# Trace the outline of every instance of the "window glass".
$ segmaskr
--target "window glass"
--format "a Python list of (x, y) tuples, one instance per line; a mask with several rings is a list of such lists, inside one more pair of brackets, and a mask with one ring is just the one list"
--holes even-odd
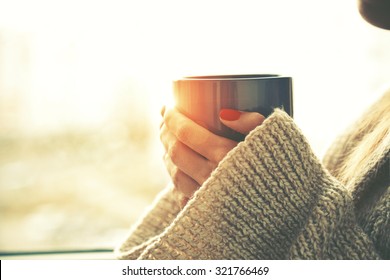
[(390, 38), (387, 32), (368, 25), (359, 16), (355, 1), (282, 1), (247, 0), (239, 1), (120, 0), (100, 1), (77, 0), (59, 1), (40, 0), (36, 1), (8, 0), (0, 3), (0, 251), (22, 251), (97, 248), (111, 248), (124, 237), (130, 226), (152, 201), (155, 194), (167, 184), (168, 178), (162, 161), (163, 149), (159, 141), (160, 107), (171, 102), (171, 80), (186, 75), (275, 73), (293, 76), (294, 81), (294, 118), (309, 140), (315, 152), (321, 157), (334, 137), (363, 112), (365, 108), (379, 97), (390, 72)]

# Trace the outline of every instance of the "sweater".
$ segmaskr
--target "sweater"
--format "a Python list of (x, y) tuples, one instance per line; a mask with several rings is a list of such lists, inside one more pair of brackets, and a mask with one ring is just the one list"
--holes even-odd
[(322, 162), (317, 158), (300, 129), (286, 113), (277, 110), (255, 129), (225, 157), (207, 180), (195, 193), (182, 210), (179, 206), (170, 185), (161, 191), (147, 211), (131, 229), (129, 234), (115, 251), (118, 259), (307, 259), (390, 259), (390, 218), (389, 153), (390, 143), (385, 143), (385, 149), (369, 165), (365, 174), (357, 174), (359, 180), (355, 180), (355, 185), (346, 187), (332, 175), (332, 170), (336, 170), (347, 150), (359, 142), (353, 144), (353, 130), (338, 138)]

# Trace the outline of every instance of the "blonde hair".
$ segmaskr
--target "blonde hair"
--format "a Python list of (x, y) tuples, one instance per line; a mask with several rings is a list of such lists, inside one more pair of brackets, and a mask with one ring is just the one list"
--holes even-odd
[(389, 149), (390, 139), (390, 90), (388, 90), (383, 97), (370, 108), (365, 114), (363, 119), (353, 128), (356, 132), (351, 140), (357, 144), (349, 151), (348, 151), (341, 166), (335, 175), (337, 178), (347, 186), (354, 186), (361, 177), (374, 167), (373, 164), (377, 162), (386, 153), (386, 149)]

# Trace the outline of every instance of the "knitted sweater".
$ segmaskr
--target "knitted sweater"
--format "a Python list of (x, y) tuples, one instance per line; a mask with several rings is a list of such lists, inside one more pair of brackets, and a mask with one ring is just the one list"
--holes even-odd
[[(339, 139), (333, 146), (323, 164), (317, 159), (300, 130), (289, 116), (282, 111), (277, 110), (253, 131), (221, 161), (217, 168), (194, 195), (183, 209), (180, 209), (169, 186), (160, 193), (151, 207), (132, 229), (128, 237), (116, 250), (117, 257), (123, 259), (367, 259), (390, 258), (390, 199), (389, 176), (389, 153), (390, 143), (386, 143), (386, 149), (370, 165), (366, 174), (356, 174), (361, 179), (356, 181), (356, 185), (347, 189), (329, 172), (336, 169), (346, 151), (352, 146), (350, 133)], [(366, 201), (362, 200), (366, 191), (374, 193)], [(358, 202), (366, 205), (356, 211)]]

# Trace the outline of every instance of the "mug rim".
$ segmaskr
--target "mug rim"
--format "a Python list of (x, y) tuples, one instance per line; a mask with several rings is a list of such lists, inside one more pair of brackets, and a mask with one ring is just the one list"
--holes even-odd
[(212, 75), (192, 76), (187, 76), (179, 80), (248, 80), (261, 79), (276, 78), (280, 78), (285, 77), (277, 74), (276, 74), (228, 74), (224, 75)]

